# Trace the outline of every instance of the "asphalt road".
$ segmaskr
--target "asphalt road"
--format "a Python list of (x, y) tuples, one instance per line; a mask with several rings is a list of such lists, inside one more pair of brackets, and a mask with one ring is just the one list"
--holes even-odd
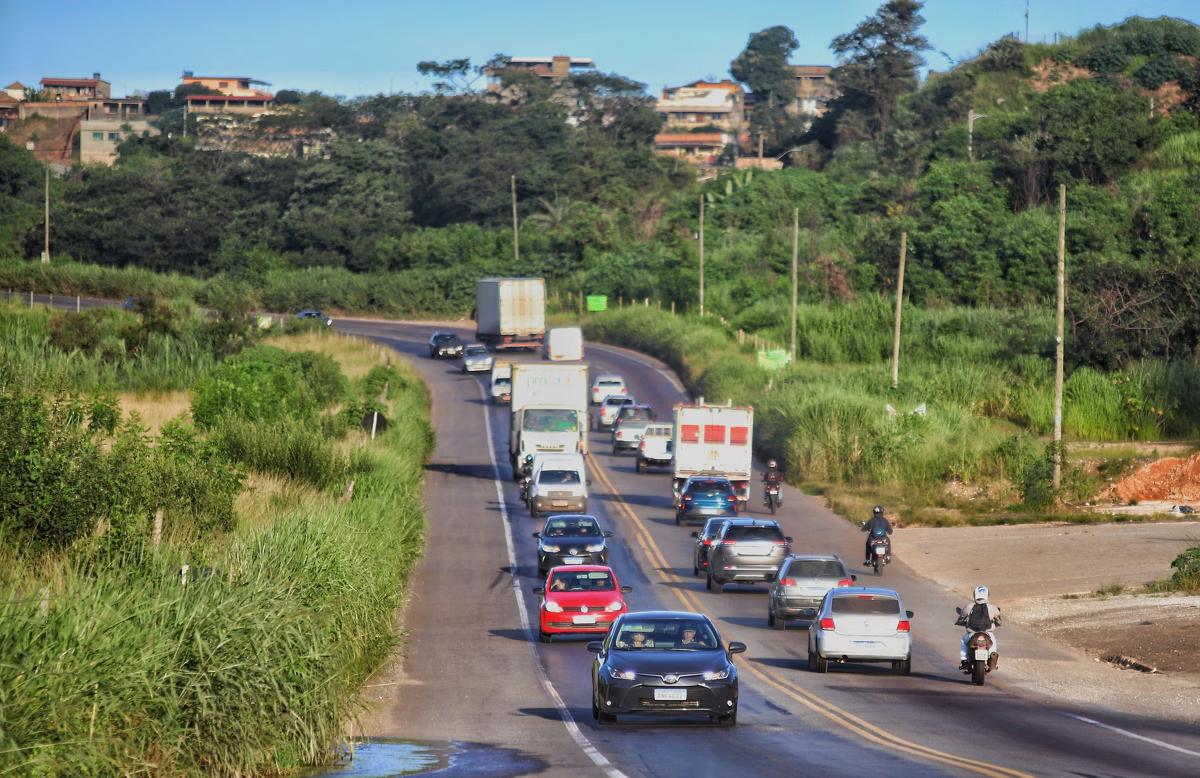
[[(582, 648), (586, 638), (540, 645), (523, 626), (521, 608), (536, 619), (534, 542), (529, 534), (539, 528), (517, 497), (506, 459), (507, 408), (494, 408), (484, 401), (484, 378), (460, 374), (456, 363), (430, 361), (425, 348), (430, 326), (338, 321), (338, 329), (375, 338), (414, 358), (431, 388), (439, 442), (426, 487), (430, 529), (425, 558), (413, 581), (414, 594), (404, 622), (409, 638), (396, 692), (379, 707), (371, 734), (475, 742), (516, 750), (529, 761), (509, 774), (527, 772), (531, 764), (551, 772), (641, 775), (837, 775), (866, 769), (891, 775), (1200, 775), (1200, 735), (1181, 724), (1062, 704), (1005, 686), (1003, 657), (1027, 657), (1053, 663), (1070, 660), (1062, 651), (1020, 630), (1000, 630), (1001, 666), (984, 688), (972, 687), (956, 669), (959, 628), (953, 625), (954, 609), (968, 594), (946, 592), (906, 570), (901, 546), (881, 583), (898, 590), (914, 616), (914, 674), (898, 678), (885, 665), (840, 665), (824, 677), (807, 671), (805, 625), (775, 631), (766, 626), (765, 587), (730, 587), (722, 594), (706, 593), (702, 580), (691, 576), (691, 529), (674, 526), (669, 474), (636, 474), (632, 455), (612, 457), (607, 434), (592, 432), (592, 511), (614, 533), (610, 562), (624, 583), (636, 588), (628, 599), (633, 610), (661, 608), (700, 610), (712, 616), (726, 640), (744, 640), (750, 651), (738, 658), (742, 688), (738, 726), (731, 731), (692, 721), (632, 720), (601, 728), (590, 721), (590, 655)], [(836, 552), (853, 565), (863, 548), (858, 529), (791, 489), (777, 518), (800, 552)], [(646, 357), (609, 347), (589, 345), (587, 361), (597, 369), (624, 375), (635, 398), (653, 405), (663, 419), (684, 395), (667, 369)], [(876, 584), (863, 568), (859, 582)]]
[[(366, 722), (368, 735), (479, 744), (498, 757), (471, 774), (649, 775), (838, 775), (867, 771), (890, 775), (952, 775), (1193, 776), (1200, 774), (1200, 733), (1175, 722), (1068, 705), (1008, 687), (1003, 656), (1050, 662), (1071, 661), (1060, 649), (1011, 627), (1000, 631), (1001, 665), (984, 688), (972, 687), (956, 669), (959, 628), (953, 626), (953, 609), (968, 593), (950, 593), (906, 570), (902, 545), (881, 583), (898, 590), (914, 615), (914, 673), (900, 678), (879, 665), (840, 665), (824, 676), (806, 671), (806, 632), (802, 625), (782, 631), (767, 628), (764, 588), (730, 586), (724, 594), (709, 593), (691, 573), (691, 531), (674, 525), (668, 474), (636, 475), (632, 456), (611, 457), (606, 434), (592, 433), (592, 511), (615, 534), (610, 561), (623, 582), (636, 588), (629, 598), (632, 609), (683, 608), (709, 613), (727, 640), (744, 640), (750, 649), (737, 660), (741, 673), (739, 725), (731, 730), (686, 720), (643, 719), (599, 728), (590, 718), (590, 661), (582, 639), (539, 645), (525, 625), (536, 615), (534, 542), (528, 534), (539, 528), (519, 500), (506, 461), (507, 410), (485, 402), (482, 377), (463, 376), (453, 363), (426, 359), (427, 326), (341, 319), (336, 328), (375, 339), (412, 358), (430, 387), (438, 444), (427, 474), (428, 533), (424, 558), (416, 571), (402, 625), (408, 637), (402, 656), (371, 685), (375, 705)], [(835, 552), (852, 564), (863, 547), (858, 529), (797, 492), (788, 489), (778, 519), (799, 552)], [(623, 374), (638, 401), (652, 403), (663, 419), (684, 395), (669, 371), (649, 358), (614, 348), (589, 345), (587, 361), (598, 370)], [(52, 304), (74, 307), (74, 301), (56, 298)], [(859, 581), (875, 584), (863, 569)]]

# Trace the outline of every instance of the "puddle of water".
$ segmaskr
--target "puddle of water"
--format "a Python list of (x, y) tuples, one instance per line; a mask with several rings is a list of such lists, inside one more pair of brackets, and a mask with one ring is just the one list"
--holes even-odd
[(347, 763), (319, 769), (305, 773), (306, 778), (392, 778), (422, 774), (439, 770), (447, 766), (452, 748), (449, 744), (433, 744), (380, 738), (354, 744), (353, 749), (345, 749)]

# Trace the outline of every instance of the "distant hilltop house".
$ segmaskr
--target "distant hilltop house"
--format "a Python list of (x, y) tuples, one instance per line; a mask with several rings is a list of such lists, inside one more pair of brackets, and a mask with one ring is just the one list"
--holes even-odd
[(207, 94), (189, 94), (184, 98), (188, 112), (192, 114), (258, 114), (276, 105), (274, 95), (256, 86), (270, 86), (268, 82), (246, 76), (197, 76), (191, 71), (184, 71), (181, 81), (182, 86), (197, 85), (212, 91)]
[(655, 136), (655, 151), (662, 155), (678, 157), (693, 163), (707, 166), (715, 164), (726, 145), (740, 141), (745, 123), (743, 106), (744, 92), (739, 84), (726, 79), (719, 81), (699, 80), (681, 86), (664, 88), (655, 108), (663, 120), (662, 131)]
[(835, 83), (830, 76), (832, 66), (822, 65), (793, 65), (792, 69), (795, 81), (795, 99), (790, 108), (792, 113), (796, 115), (821, 116), (827, 112), (829, 103), (838, 97), (839, 92)]

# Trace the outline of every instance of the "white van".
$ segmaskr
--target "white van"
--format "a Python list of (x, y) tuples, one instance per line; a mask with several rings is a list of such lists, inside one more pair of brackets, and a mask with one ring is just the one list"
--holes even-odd
[(549, 514), (566, 513), (586, 513), (588, 497), (588, 482), (585, 463), (582, 454), (543, 454), (535, 456), (528, 498), (531, 515), (536, 519)]
[(492, 404), (506, 404), (511, 402), (512, 376), (512, 364), (507, 362), (495, 362), (492, 368), (490, 382), (490, 393)]
[(547, 333), (545, 344), (545, 353), (548, 360), (555, 361), (581, 361), (584, 357), (584, 350), (582, 330), (578, 327), (560, 327), (551, 329)]

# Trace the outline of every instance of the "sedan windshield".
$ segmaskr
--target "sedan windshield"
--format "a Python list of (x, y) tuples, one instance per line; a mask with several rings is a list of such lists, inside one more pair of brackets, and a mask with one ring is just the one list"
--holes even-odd
[(550, 583), (549, 591), (585, 592), (592, 591), (612, 591), (616, 588), (611, 574), (605, 571), (567, 571), (555, 573)]
[(595, 521), (589, 518), (571, 519), (557, 518), (549, 521), (544, 532), (544, 536), (555, 537), (580, 536), (593, 536), (598, 537), (602, 534)]
[(524, 430), (530, 432), (578, 432), (578, 425), (576, 411), (563, 409), (561, 410), (546, 410), (526, 411), (524, 418)]
[(619, 650), (644, 650), (648, 649), (667, 650), (712, 650), (721, 647), (712, 627), (704, 621), (692, 619), (628, 619), (621, 624), (620, 629), (613, 642), (613, 646)]
[(439, 345), (446, 345), (454, 343), (458, 340), (457, 336), (452, 334), (439, 334), (434, 336), (434, 342)]
[(855, 595), (853, 596), (841, 596), (833, 599), (831, 610), (835, 614), (870, 615), (891, 615), (900, 613), (899, 601), (892, 597), (869, 595)]

